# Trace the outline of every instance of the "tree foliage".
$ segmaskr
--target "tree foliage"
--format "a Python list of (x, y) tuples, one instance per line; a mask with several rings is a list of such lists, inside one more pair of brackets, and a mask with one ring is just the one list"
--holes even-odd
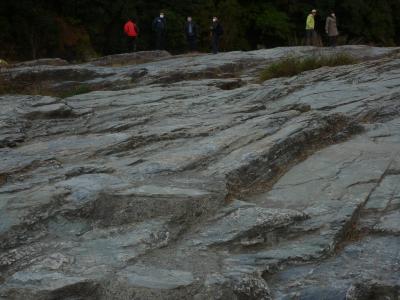
[(174, 53), (184, 52), (186, 46), (183, 28), (186, 17), (191, 14), (200, 27), (199, 44), (202, 51), (208, 50), (210, 43), (209, 31), (210, 21), (214, 15), (219, 16), (225, 30), (222, 46), (225, 50), (247, 50), (259, 47), (269, 47), (301, 44), (304, 34), (304, 25), (307, 14), (314, 7), (320, 11), (317, 21), (317, 28), (323, 37), (323, 22), (331, 8), (336, 11), (342, 40), (347, 43), (364, 43), (378, 45), (390, 45), (400, 44), (400, 0), (316, 0), (312, 1), (298, 0), (169, 0), (112, 0), (1, 0), (0, 5), (0, 57), (13, 60), (32, 59), (42, 57), (61, 57), (73, 60), (80, 60), (97, 55), (119, 53), (126, 50), (126, 41), (121, 28), (128, 17), (135, 17), (140, 30), (140, 36), (138, 43), (140, 51), (154, 49), (154, 36), (151, 26), (152, 20), (162, 9), (166, 12), (168, 23), (168, 50)]

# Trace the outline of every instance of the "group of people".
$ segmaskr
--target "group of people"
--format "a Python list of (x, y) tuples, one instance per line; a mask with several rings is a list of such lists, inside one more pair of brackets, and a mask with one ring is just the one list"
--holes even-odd
[[(193, 21), (192, 17), (189, 16), (185, 25), (185, 34), (187, 41), (189, 50), (193, 52), (193, 51), (197, 51), (198, 28), (196, 23)], [(210, 32), (212, 40), (211, 43), (212, 49), (212, 53), (217, 54), (219, 50), (219, 43), (220, 39), (223, 34), (223, 28), (219, 21), (217, 17), (213, 17), (212, 22), (210, 28)]]
[[(334, 11), (331, 11), (326, 19), (325, 26), (325, 32), (329, 39), (329, 46), (336, 47), (337, 43), (337, 38), (339, 35), (339, 31), (338, 31), (336, 15)], [(313, 9), (307, 18), (306, 23), (306, 45), (315, 45), (317, 37), (316, 27), (316, 23), (315, 18), (317, 14), (317, 10)]]
[[(152, 26), (155, 36), (155, 45), (157, 50), (165, 50), (166, 44), (167, 23), (165, 15), (162, 11), (153, 21)], [(188, 16), (184, 29), (188, 47), (190, 51), (197, 51), (197, 43), (199, 30), (197, 25), (191, 16)], [(212, 52), (216, 55), (219, 51), (219, 45), (220, 39), (223, 34), (224, 30), (217, 17), (213, 17), (210, 27), (211, 42)], [(136, 51), (136, 41), (139, 34), (139, 29), (133, 18), (130, 18), (124, 26), (124, 31), (127, 37), (129, 51)]]
[[(165, 15), (162, 11), (153, 21), (152, 26), (155, 36), (155, 45), (157, 50), (165, 50), (166, 44), (167, 23)], [(199, 30), (197, 25), (194, 21), (191, 16), (188, 16), (184, 29), (189, 51), (197, 51), (197, 43)], [(325, 22), (325, 31), (329, 39), (329, 45), (336, 48), (337, 42), (337, 38), (339, 34), (337, 26), (337, 22), (335, 12), (331, 11)], [(316, 20), (317, 10), (313, 9), (306, 19), (306, 45), (316, 45), (316, 40), (318, 35), (316, 29)], [(217, 17), (213, 17), (210, 27), (211, 43), (212, 51), (215, 55), (219, 50), (220, 39), (223, 34), (224, 30)], [(129, 50), (132, 51), (136, 51), (136, 41), (139, 34), (139, 30), (133, 18), (130, 18), (124, 27), (124, 31), (127, 37)]]

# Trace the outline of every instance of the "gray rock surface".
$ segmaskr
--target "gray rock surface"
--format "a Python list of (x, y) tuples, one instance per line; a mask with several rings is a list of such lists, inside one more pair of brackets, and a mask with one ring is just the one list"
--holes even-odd
[(111, 55), (92, 60), (90, 62), (91, 64), (99, 66), (116, 66), (121, 65), (119, 66), (128, 65), (141, 64), (159, 59), (167, 58), (171, 56), (167, 51), (141, 51), (143, 52), (138, 52), (121, 54)]
[(62, 66), (70, 64), (65, 60), (57, 58), (53, 58), (55, 59), (40, 59), (13, 64), (12, 67), (30, 67), (46, 65), (53, 66)]
[[(82, 65), (50, 65), (27, 63), (0, 71), (0, 81), (11, 83), (17, 93), (0, 96), (0, 289), (0, 299), (272, 299), (398, 299), (400, 292), (400, 64), (399, 49), (346, 46), (334, 50), (300, 47), (230, 53), (171, 56), (164, 52), (125, 54), (102, 58)], [(294, 77), (275, 79), (260, 83), (258, 77), (260, 70), (284, 56), (329, 55), (344, 51), (360, 59), (358, 64), (305, 72)], [(36, 84), (41, 88), (26, 88)]]

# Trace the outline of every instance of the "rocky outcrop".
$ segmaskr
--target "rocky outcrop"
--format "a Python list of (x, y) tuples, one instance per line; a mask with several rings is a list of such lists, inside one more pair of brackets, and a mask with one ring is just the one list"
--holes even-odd
[(18, 63), (12, 65), (13, 68), (26, 67), (45, 66), (64, 66), (70, 64), (65, 60), (57, 58), (52, 58), (54, 59), (40, 59), (29, 61)]
[[(0, 72), (0, 85), (7, 85), (7, 92), (58, 96), (63, 98), (91, 91), (106, 90), (118, 90), (153, 84), (167, 84), (191, 80), (209, 79), (213, 78), (218, 79), (225, 78), (231, 80), (218, 83), (224, 89), (234, 88), (253, 78), (258, 75), (259, 71), (273, 61), (289, 55), (303, 57), (317, 55), (325, 55), (336, 54), (335, 50), (303, 47), (295, 47), (291, 48), (278, 48), (266, 51), (262, 50), (250, 52), (233, 52), (215, 56), (205, 55), (191, 55), (172, 58), (166, 51), (144, 52), (115, 55), (97, 59), (85, 64), (77, 65), (57, 65), (57, 60), (42, 60), (20, 63), (18, 67)], [(364, 60), (375, 59), (398, 51), (394, 49), (373, 48), (362, 46), (349, 46), (341, 50), (344, 52)], [(237, 81), (240, 76), (242, 81)]]
[[(400, 199), (400, 57), (396, 48), (375, 48), (349, 45), (335, 50), (303, 47), (176, 57), (147, 53), (143, 55), (152, 59), (148, 62), (135, 61), (141, 54), (130, 54), (106, 58), (83, 65), (16, 67), (1, 73), (2, 80), (23, 78), (27, 82), (41, 82), (50, 91), (66, 91), (71, 87), (85, 87), (95, 91), (67, 97), (16, 94), (0, 96), (0, 299), (345, 299), (398, 299), (400, 283), (399, 223)], [(336, 51), (349, 53), (361, 60), (355, 65), (320, 69), (303, 73), (295, 77), (275, 79), (260, 83), (258, 78), (259, 70), (289, 53), (294, 56), (329, 55)]]
[(143, 51), (141, 52), (127, 53), (121, 54), (111, 55), (95, 59), (93, 59), (90, 63), (97, 66), (114, 66), (112, 67), (119, 66), (130, 65), (141, 64), (145, 63), (159, 60), (172, 57), (167, 51)]

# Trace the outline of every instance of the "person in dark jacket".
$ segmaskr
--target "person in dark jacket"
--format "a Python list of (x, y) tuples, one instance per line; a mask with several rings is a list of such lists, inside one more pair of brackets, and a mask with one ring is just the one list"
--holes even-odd
[(191, 19), (193, 18), (189, 16), (185, 25), (185, 34), (187, 39), (189, 50), (190, 51), (192, 52), (197, 50), (197, 35), (198, 33), (197, 28), (197, 24)]
[(128, 51), (131, 52), (135, 52), (136, 50), (136, 42), (138, 35), (139, 31), (134, 19), (135, 18), (131, 18), (125, 23), (124, 27), (124, 31), (127, 37)]
[(213, 19), (212, 24), (210, 28), (211, 32), (212, 44), (212, 50), (213, 54), (217, 54), (219, 51), (219, 45), (220, 39), (223, 34), (223, 28), (221, 24), (219, 22), (217, 17), (213, 17)]
[(326, 34), (328, 35), (329, 39), (329, 45), (332, 47), (336, 47), (337, 43), (337, 38), (339, 34), (337, 26), (337, 22), (335, 13), (332, 10), (330, 14), (328, 17), (327, 16), (325, 27)]
[(153, 30), (155, 31), (156, 35), (156, 49), (159, 50), (165, 50), (165, 44), (167, 25), (165, 15), (162, 11), (159, 16), (155, 18), (152, 25), (153, 25)]

